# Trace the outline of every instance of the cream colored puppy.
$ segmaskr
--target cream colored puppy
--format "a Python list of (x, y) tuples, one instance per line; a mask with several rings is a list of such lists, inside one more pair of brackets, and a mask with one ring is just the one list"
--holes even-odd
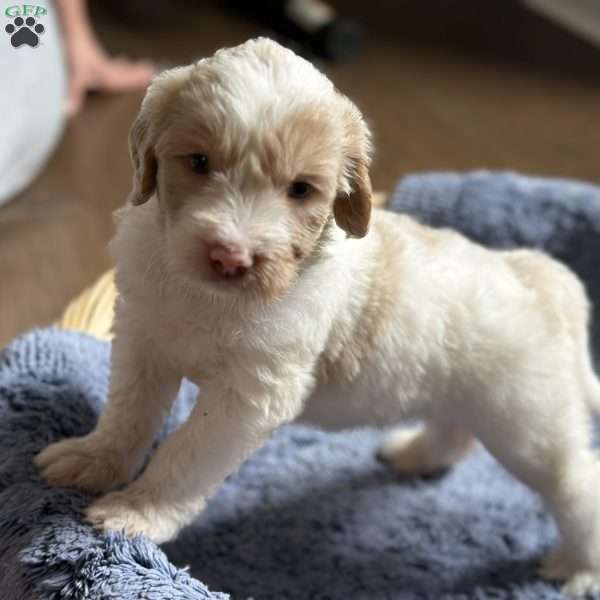
[(600, 404), (600, 386), (589, 363), (587, 334), (588, 304), (581, 283), (565, 267), (534, 251), (492, 252), (450, 231), (429, 229), (404, 216), (375, 212), (370, 229), (369, 132), (357, 108), (310, 64), (268, 39), (260, 39), (218, 52), (211, 58), (161, 74), (152, 82), (131, 133), (131, 152), (135, 169), (134, 186), (128, 205), (120, 211), (118, 229), (113, 245), (120, 298), (117, 304), (109, 402), (94, 433), (51, 445), (36, 458), (46, 479), (53, 484), (105, 493), (136, 475), (184, 377), (200, 384), (203, 393), (187, 422), (164, 441), (141, 476), (123, 490), (109, 493), (89, 507), (86, 518), (100, 527), (147, 535), (158, 543), (170, 539), (202, 509), (219, 484), (279, 426), (300, 417), (333, 428), (371, 424), (391, 425), (406, 417), (422, 418), (425, 426), (392, 434), (381, 449), (382, 456), (399, 471), (418, 475), (450, 466), (467, 452), (476, 437), (517, 477), (542, 495), (562, 532), (561, 547), (546, 561), (545, 575), (569, 580), (569, 590), (578, 593), (600, 587), (600, 463), (590, 446), (590, 406)]

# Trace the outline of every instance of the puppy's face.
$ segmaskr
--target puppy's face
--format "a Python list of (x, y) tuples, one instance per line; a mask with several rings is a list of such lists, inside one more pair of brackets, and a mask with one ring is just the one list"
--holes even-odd
[(187, 284), (217, 294), (253, 294), (267, 300), (282, 296), (292, 285), (308, 260), (314, 257), (336, 223), (350, 235), (360, 237), (367, 233), (371, 202), (371, 192), (368, 171), (370, 143), (368, 130), (354, 104), (334, 90), (330, 81), (307, 62), (272, 41), (260, 39), (229, 49), (188, 67), (174, 69), (158, 77), (150, 87), (130, 136), (135, 173), (131, 202), (138, 205), (156, 195), (166, 239), (167, 265), (171, 274), (185, 279)]

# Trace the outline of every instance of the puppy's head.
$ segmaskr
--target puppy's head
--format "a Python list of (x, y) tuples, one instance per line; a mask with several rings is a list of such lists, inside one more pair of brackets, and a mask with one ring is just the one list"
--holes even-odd
[(134, 170), (134, 183), (129, 202), (139, 206), (154, 197), (160, 209), (160, 223), (166, 238), (167, 265), (172, 274), (185, 277), (189, 284), (217, 293), (228, 294), (252, 293), (268, 300), (282, 295), (298, 277), (306, 260), (315, 255), (334, 222), (350, 236), (361, 237), (367, 233), (371, 208), (371, 189), (368, 171), (370, 160), (370, 134), (358, 109), (309, 63), (271, 40), (260, 39), (217, 52), (213, 57), (163, 73), (151, 84), (130, 134), (130, 147)]

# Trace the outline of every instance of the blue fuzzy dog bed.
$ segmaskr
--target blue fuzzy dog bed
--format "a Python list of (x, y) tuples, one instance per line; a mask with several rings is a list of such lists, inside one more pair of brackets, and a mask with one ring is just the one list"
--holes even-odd
[[(8, 346), (0, 356), (0, 599), (5, 600), (143, 600), (268, 600), (403, 600), (422, 599), (441, 600), (547, 600), (563, 598), (557, 588), (536, 577), (536, 562), (556, 538), (555, 529), (537, 497), (513, 479), (481, 448), (445, 476), (434, 480), (401, 480), (373, 459), (381, 434), (371, 429), (333, 434), (291, 424), (277, 432), (261, 451), (224, 483), (203, 514), (175, 540), (160, 549), (146, 539), (100, 534), (81, 521), (79, 511), (91, 498), (73, 490), (51, 489), (40, 480), (31, 458), (50, 441), (91, 431), (102, 407), (108, 380), (109, 345), (84, 335), (49, 329), (29, 333)], [(526, 178), (510, 174), (475, 173), (466, 175), (436, 174), (408, 177), (401, 182), (392, 200), (393, 209), (411, 213), (435, 226), (450, 225), (483, 242), (498, 247), (524, 245), (541, 247), (569, 263), (585, 279), (591, 296), (600, 304), (600, 188), (575, 182)], [(185, 383), (164, 432), (183, 421), (194, 401), (194, 388)]]

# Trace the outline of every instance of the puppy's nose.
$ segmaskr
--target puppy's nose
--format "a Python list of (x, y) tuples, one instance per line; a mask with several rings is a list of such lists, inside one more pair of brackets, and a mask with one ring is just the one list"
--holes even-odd
[(254, 260), (248, 250), (242, 248), (237, 244), (218, 242), (210, 245), (208, 249), (208, 257), (212, 270), (218, 275), (224, 277), (241, 277), (252, 267)]

